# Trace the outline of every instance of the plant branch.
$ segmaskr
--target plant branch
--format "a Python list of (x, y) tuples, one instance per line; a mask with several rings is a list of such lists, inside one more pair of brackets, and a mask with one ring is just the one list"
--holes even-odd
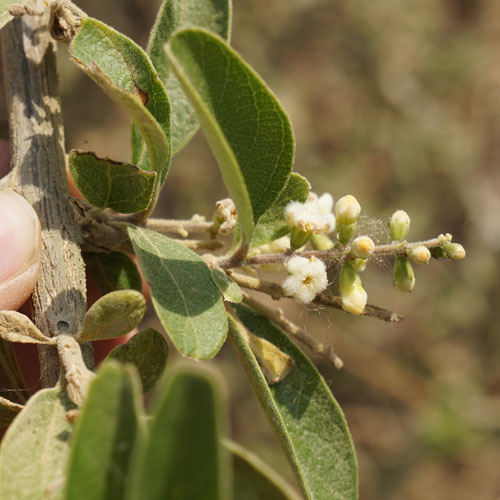
[(297, 325), (287, 319), (283, 312), (280, 308), (271, 308), (261, 303), (245, 293), (243, 293), (243, 301), (254, 310), (274, 322), (277, 326), (281, 327), (284, 331), (294, 337), (313, 352), (312, 353), (317, 354), (328, 359), (339, 369), (343, 367), (343, 362), (340, 357), (336, 354), (334, 349), (329, 345), (321, 343), (309, 335)]
[[(285, 295), (281, 285), (270, 281), (262, 280), (232, 271), (229, 271), (228, 274), (238, 285), (248, 289), (254, 290), (271, 296), (274, 300), (278, 300), (282, 298), (290, 298)], [(366, 305), (362, 315), (379, 319), (389, 322), (398, 322), (404, 319), (402, 315), (380, 307), (372, 305)], [(331, 295), (326, 293), (321, 293), (313, 300), (313, 304), (321, 305), (338, 309), (343, 311), (342, 305), (340, 297)]]
[(211, 235), (212, 233), (213, 221), (207, 222), (204, 216), (196, 214), (189, 220), (156, 219), (152, 218), (147, 220), (145, 224), (145, 228), (164, 234), (172, 233), (174, 234), (178, 234), (186, 239), (190, 233), (206, 233)]
[[(217, 266), (221, 268), (227, 268), (256, 265), (272, 264), (283, 263), (293, 255), (307, 258), (316, 257), (326, 262), (331, 261), (340, 261), (351, 253), (351, 246), (346, 246), (341, 248), (335, 248), (328, 250), (310, 250), (298, 252), (288, 251), (284, 253), (273, 253), (256, 255), (239, 261), (225, 257), (220, 257), (217, 262)], [(403, 255), (407, 254), (410, 249), (419, 246), (424, 246), (430, 248), (442, 247), (447, 241), (451, 241), (451, 235), (440, 235), (436, 238), (424, 241), (414, 242), (397, 242), (376, 246), (373, 254), (374, 256)]]
[[(33, 206), (41, 221), (43, 248), (40, 278), (32, 297), (35, 324), (47, 337), (54, 337), (62, 333), (76, 335), (80, 330), (86, 307), (86, 288), (84, 266), (80, 251), (81, 232), (70, 204), (70, 196), (66, 179), (63, 125), (58, 95), (55, 45), (48, 32), (48, 15), (41, 17), (26, 17), (11, 21), (1, 32), (6, 93), (9, 106), (9, 121), (13, 171), (10, 187), (24, 196)], [(59, 367), (57, 353), (55, 347), (41, 346), (39, 350), (42, 386), (54, 386), (58, 379)], [(87, 365), (92, 366), (92, 349), (88, 345), (84, 352)]]

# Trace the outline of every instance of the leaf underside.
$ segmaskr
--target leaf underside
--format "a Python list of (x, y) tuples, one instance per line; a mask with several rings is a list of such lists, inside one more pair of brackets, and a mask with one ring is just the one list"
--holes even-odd
[(5, 500), (32, 500), (36, 499), (51, 500), (61, 499), (69, 450), (69, 438), (71, 431), (71, 426), (66, 418), (66, 412), (75, 408), (58, 387), (38, 391), (28, 402), (9, 428), (3, 439), (0, 449), (0, 499)]
[(70, 45), (70, 51), (74, 62), (90, 77), (114, 100), (128, 112), (136, 123), (145, 142), (149, 153), (139, 165), (141, 169), (158, 173), (158, 186), (164, 183), (170, 162), (170, 105), (166, 92), (145, 52), (129, 38), (97, 20), (83, 17), (81, 26)]
[(137, 439), (141, 437), (140, 419), (141, 409), (139, 383), (136, 373), (114, 361), (103, 364), (90, 386), (88, 394), (74, 427), (64, 500), (122, 500), (125, 494), (133, 448)]
[(164, 499), (187, 500), (199, 499), (208, 500), (228, 500), (232, 485), (227, 453), (220, 443), (220, 439), (225, 433), (225, 421), (218, 390), (211, 377), (204, 373), (185, 369), (175, 371), (159, 388), (153, 406), (153, 414), (149, 424), (149, 438), (145, 444), (137, 453), (137, 461), (128, 500), (149, 500)]
[(291, 371), (283, 381), (270, 386), (266, 381), (257, 361), (234, 320), (230, 320), (229, 334), (232, 343), (248, 375), (250, 382), (274, 429), (295, 471), (298, 480), (306, 497), (311, 500), (357, 500), (357, 464), (353, 444), (342, 412), (323, 379), (311, 362), (288, 338), (283, 332), (268, 320), (244, 306), (235, 304), (234, 308), (243, 324), (251, 331), (276, 345), (279, 349), (291, 356), (295, 363)]
[(168, 345), (162, 334), (151, 328), (149, 328), (133, 335), (126, 344), (123, 344), (116, 347), (109, 353), (108, 357), (122, 363), (128, 363), (134, 365), (138, 372), (141, 381), (143, 392), (147, 392), (151, 390), (164, 372), (167, 361), (169, 350)]

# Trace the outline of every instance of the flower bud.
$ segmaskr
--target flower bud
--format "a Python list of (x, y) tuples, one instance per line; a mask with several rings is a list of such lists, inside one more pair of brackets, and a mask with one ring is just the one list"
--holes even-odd
[(413, 288), (415, 283), (415, 279), (414, 272), (413, 268), (407, 257), (403, 256), (397, 256), (394, 265), (393, 278), (394, 276), (393, 283), (394, 287), (401, 291), (406, 292), (411, 292)]
[(290, 236), (290, 248), (295, 250), (300, 248), (306, 244), (312, 236), (313, 232), (311, 231), (304, 231), (297, 227), (293, 227)]
[(366, 259), (372, 256), (375, 248), (375, 244), (371, 238), (367, 236), (362, 236), (355, 238), (351, 245), (351, 251), (355, 257), (362, 259)]
[(351, 239), (355, 231), (357, 226), (357, 225), (356, 221), (354, 223), (346, 225), (347, 224), (337, 224), (337, 235), (339, 242), (343, 244), (347, 244)]
[(466, 254), (464, 247), (461, 244), (449, 242), (446, 242), (443, 247), (444, 252), (447, 257), (453, 260), (462, 260), (465, 258)]
[(393, 241), (403, 241), (406, 237), (408, 233), (410, 224), (410, 218), (407, 213), (403, 210), (398, 210), (392, 215), (389, 226), (390, 230), (390, 234)]
[(213, 224), (212, 231), (215, 233), (219, 232), (220, 234), (225, 235), (229, 234), (236, 226), (237, 222), (237, 213), (235, 205), (231, 198), (227, 198), (216, 202), (216, 210), (213, 217)]
[(419, 246), (414, 247), (409, 250), (409, 257), (413, 263), (418, 264), (427, 264), (431, 257), (431, 253), (428, 248), (422, 245), (417, 245)]
[(355, 223), (358, 219), (361, 211), (361, 207), (357, 200), (354, 196), (350, 195), (346, 195), (338, 200), (335, 206), (335, 212), (337, 220), (337, 224), (349, 225)]
[(363, 312), (367, 302), (367, 292), (363, 289), (360, 277), (350, 263), (344, 263), (341, 268), (340, 275), (340, 290), (342, 302), (342, 308), (346, 311), (352, 314), (359, 315)]
[(355, 258), (350, 262), (356, 272), (361, 272), (365, 271), (366, 267), (367, 259), (357, 258)]
[(333, 248), (334, 244), (330, 237), (328, 235), (324, 234), (313, 234), (311, 238), (311, 243), (312, 247), (316, 250), (328, 250), (332, 248)]

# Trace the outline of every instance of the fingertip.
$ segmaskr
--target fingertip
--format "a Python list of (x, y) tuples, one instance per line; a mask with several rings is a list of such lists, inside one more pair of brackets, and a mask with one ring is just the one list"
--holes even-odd
[(0, 309), (7, 310), (16, 309), (27, 299), (34, 289), (40, 273), (41, 237), (40, 224), (36, 213), (28, 202), (22, 197), (10, 189), (0, 191)]

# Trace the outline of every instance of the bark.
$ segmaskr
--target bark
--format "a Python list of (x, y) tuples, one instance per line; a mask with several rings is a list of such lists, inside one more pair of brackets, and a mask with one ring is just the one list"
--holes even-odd
[[(43, 252), (40, 279), (32, 297), (34, 322), (45, 335), (52, 337), (62, 334), (76, 335), (80, 330), (86, 307), (86, 287), (84, 265), (80, 252), (81, 234), (71, 203), (66, 177), (65, 162), (64, 134), (58, 90), (58, 77), (56, 65), (56, 47), (48, 31), (48, 15), (40, 17), (24, 17), (10, 22), (1, 32), (5, 84), (7, 97), (13, 172), (11, 176), (10, 187), (21, 194), (32, 204), (39, 216), (42, 228)], [(58, 379), (59, 371), (58, 355), (55, 348), (43, 346), (39, 349), (42, 383), (43, 387), (54, 386)], [(89, 368), (93, 365), (91, 346), (85, 348), (84, 357)]]

